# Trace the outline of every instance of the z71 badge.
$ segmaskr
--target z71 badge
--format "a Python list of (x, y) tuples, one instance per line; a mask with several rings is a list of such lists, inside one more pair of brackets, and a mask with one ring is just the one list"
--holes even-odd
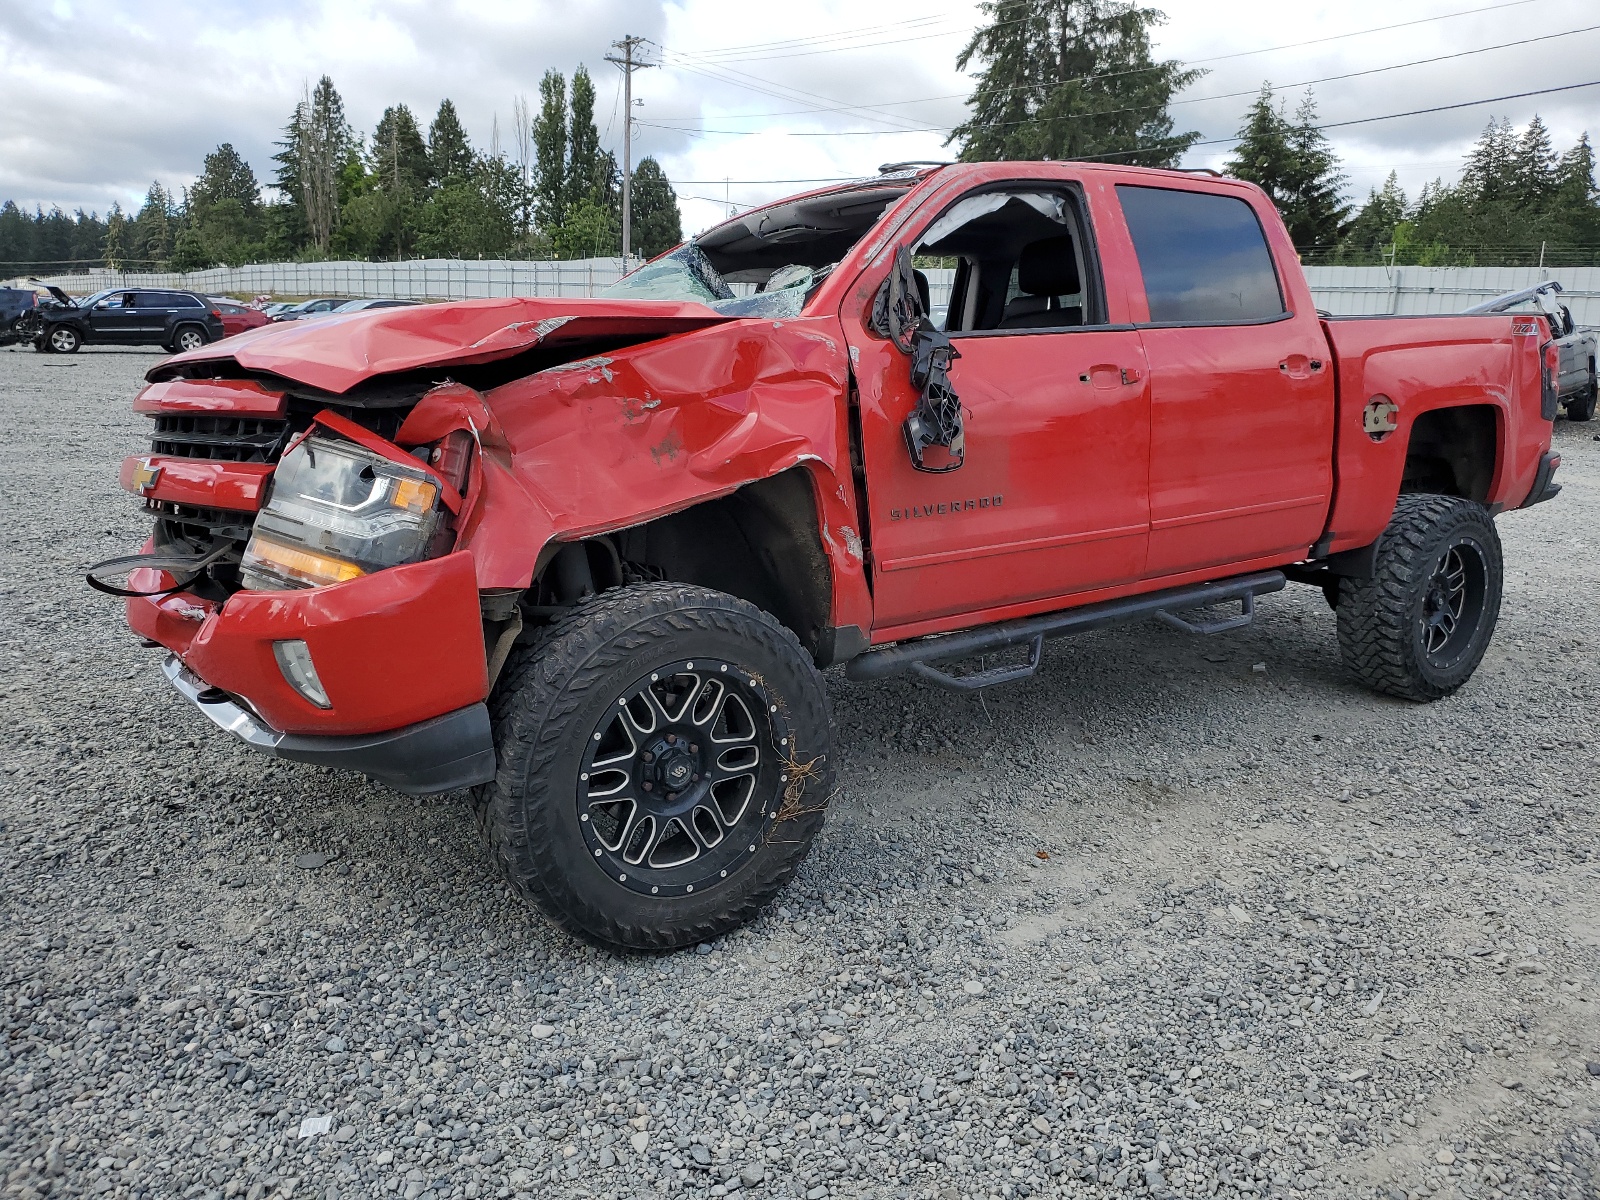
[(990, 496), (954, 499), (946, 502), (915, 505), (905, 508), (891, 508), (890, 521), (952, 515), (984, 509), (1001, 507), (1004, 496), (997, 494)]

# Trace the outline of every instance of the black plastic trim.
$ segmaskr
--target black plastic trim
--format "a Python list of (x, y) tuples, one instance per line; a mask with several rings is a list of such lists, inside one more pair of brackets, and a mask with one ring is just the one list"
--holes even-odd
[(1532, 488), (1520, 507), (1524, 508), (1553, 499), (1562, 489), (1562, 485), (1554, 482), (1554, 474), (1560, 463), (1560, 456), (1551, 450), (1542, 455)]
[(974, 629), (904, 642), (860, 655), (847, 664), (846, 677), (856, 681), (881, 679), (913, 670), (915, 664), (970, 656), (1042, 638), (1071, 636), (1167, 611), (1176, 612), (1279, 591), (1287, 584), (1282, 571), (1267, 571), (1201, 584), (1108, 601)]

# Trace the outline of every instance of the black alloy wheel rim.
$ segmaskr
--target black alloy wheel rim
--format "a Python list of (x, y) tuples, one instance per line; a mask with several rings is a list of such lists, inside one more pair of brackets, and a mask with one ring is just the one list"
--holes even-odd
[(733, 877), (762, 848), (780, 814), (783, 794), (792, 774), (792, 735), (782, 709), (757, 676), (721, 659), (701, 658), (662, 665), (625, 688), (589, 733), (575, 795), (581, 832), (593, 862), (617, 884), (642, 895), (664, 898), (700, 894)]
[(1488, 565), (1484, 549), (1474, 538), (1463, 537), (1447, 545), (1439, 554), (1425, 589), (1418, 618), (1418, 636), (1424, 656), (1430, 665), (1439, 669), (1448, 669), (1456, 665), (1471, 648), (1481, 622), (1487, 595)]

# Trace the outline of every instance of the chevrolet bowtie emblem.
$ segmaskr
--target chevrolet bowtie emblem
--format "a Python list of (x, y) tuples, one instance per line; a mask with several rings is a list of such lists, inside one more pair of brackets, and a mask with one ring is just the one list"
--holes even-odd
[(134, 487), (143, 495), (148, 495), (158, 481), (162, 470), (161, 466), (153, 466), (150, 459), (142, 459), (134, 470), (132, 480)]

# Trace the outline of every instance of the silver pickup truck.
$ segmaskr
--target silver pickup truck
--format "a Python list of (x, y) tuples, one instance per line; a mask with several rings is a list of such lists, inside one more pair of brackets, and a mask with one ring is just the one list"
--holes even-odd
[(1505, 294), (1468, 309), (1467, 313), (1484, 314), (1504, 312), (1522, 305), (1535, 304), (1550, 320), (1555, 343), (1560, 351), (1558, 394), (1568, 420), (1585, 422), (1594, 418), (1600, 393), (1600, 379), (1597, 375), (1597, 335), (1595, 330), (1576, 327), (1570, 309), (1558, 299), (1564, 289), (1558, 281), (1547, 281), (1536, 286)]

